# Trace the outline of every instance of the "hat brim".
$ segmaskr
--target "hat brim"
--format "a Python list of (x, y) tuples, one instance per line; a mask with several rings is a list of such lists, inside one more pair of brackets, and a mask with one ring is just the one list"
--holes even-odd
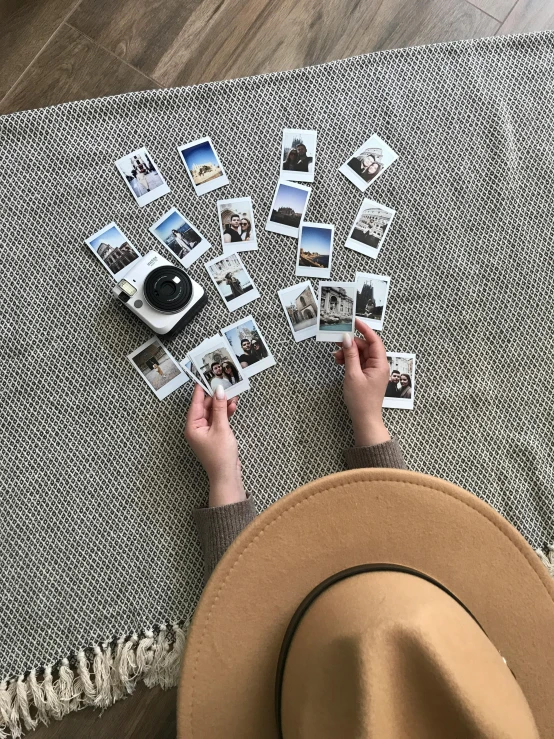
[(519, 533), (492, 508), (468, 492), (443, 480), (405, 470), (359, 469), (328, 476), (297, 489), (267, 509), (233, 542), (211, 577), (198, 605), (187, 641), (178, 696), (178, 736), (189, 739), (253, 739), (277, 737), (274, 713), (274, 686), (276, 666), (285, 631), (298, 605), (313, 588), (336, 572), (365, 563), (393, 563), (416, 569), (440, 582), (466, 605), (509, 665), (528, 701), (541, 736), (554, 736), (554, 714), (551, 695), (554, 682), (554, 584), (536, 554)]

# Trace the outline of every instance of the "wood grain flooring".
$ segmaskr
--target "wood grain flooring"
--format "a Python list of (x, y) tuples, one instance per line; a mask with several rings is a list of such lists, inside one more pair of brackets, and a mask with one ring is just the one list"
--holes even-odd
[[(536, 31), (554, 27), (554, 0), (335, 0), (132, 0), (0, 0), (0, 114), (91, 97), (172, 85), (180, 85), (286, 69), (381, 49), (503, 33)], [(89, 708), (31, 733), (32, 739), (172, 739), (175, 735), (175, 690), (165, 692), (139, 686), (135, 694), (102, 714)]]

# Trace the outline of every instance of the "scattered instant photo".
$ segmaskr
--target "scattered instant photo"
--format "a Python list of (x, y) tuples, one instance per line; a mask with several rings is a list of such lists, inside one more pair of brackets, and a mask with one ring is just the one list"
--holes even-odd
[(223, 385), (227, 398), (229, 399), (250, 388), (249, 380), (244, 374), (238, 361), (227, 339), (221, 335), (217, 335), (205, 340), (199, 347), (189, 352), (189, 357), (213, 395), (219, 384)]
[(254, 250), (258, 248), (257, 244), (252, 201), (250, 197), (216, 201), (217, 205), (223, 249), (223, 253)]
[(206, 263), (206, 268), (220, 295), (230, 312), (231, 312), (261, 297), (245, 267), (238, 253), (230, 253), (218, 257)]
[(413, 409), (414, 405), (415, 383), (415, 375), (416, 355), (407, 353), (393, 353), (387, 352), (387, 357), (389, 365), (389, 379), (382, 405), (385, 408), (390, 408)]
[(204, 237), (174, 206), (148, 229), (172, 254), (186, 269), (212, 246)]
[(206, 137), (177, 147), (182, 158), (194, 188), (197, 195), (201, 195), (229, 184), (228, 179), (210, 138)]
[(221, 330), (222, 335), (226, 337), (239, 363), (241, 370), (245, 377), (250, 377), (275, 365), (275, 361), (261, 332), (252, 316), (249, 316)]
[(317, 327), (317, 301), (310, 281), (308, 281), (280, 290), (278, 294), (295, 341), (298, 342), (315, 336)]
[(127, 356), (129, 360), (159, 399), (163, 399), (189, 380), (188, 377), (177, 362), (165, 348), (156, 336), (143, 344), (137, 349)]
[(381, 331), (383, 326), (391, 277), (360, 272), (356, 272), (356, 296), (355, 315), (370, 327), (375, 330)]
[(366, 190), (369, 185), (382, 175), (385, 170), (399, 157), (378, 135), (374, 134), (359, 148), (355, 151), (352, 157), (338, 169), (341, 173), (362, 191)]
[(119, 228), (115, 222), (112, 222), (84, 241), (106, 268), (116, 281), (120, 280), (134, 263), (140, 256), (136, 249), (129, 241), (125, 235)]
[(198, 372), (188, 356), (181, 360), (179, 364), (188, 376), (195, 383), (201, 386), (208, 394), (212, 394), (211, 390), (206, 386), (202, 378)]
[(306, 182), (314, 182), (316, 152), (317, 131), (311, 130), (299, 130), (286, 128), (283, 132), (280, 179)]
[(287, 182), (279, 181), (276, 190), (266, 226), (266, 230), (293, 237), (298, 238), (299, 227), (306, 210), (311, 190), (308, 186)]
[(369, 199), (364, 199), (351, 231), (345, 244), (346, 247), (373, 258), (377, 258), (395, 214), (394, 210)]
[(170, 192), (170, 189), (146, 148), (141, 148), (117, 160), (115, 164), (139, 206), (143, 206)]
[(300, 228), (296, 267), (296, 275), (316, 277), (327, 279), (330, 277), (334, 232), (334, 226), (326, 224), (302, 222)]
[(355, 316), (354, 310), (355, 292), (355, 284), (348, 282), (319, 282), (319, 291), (316, 341), (322, 341), (341, 342), (344, 333), (353, 333)]

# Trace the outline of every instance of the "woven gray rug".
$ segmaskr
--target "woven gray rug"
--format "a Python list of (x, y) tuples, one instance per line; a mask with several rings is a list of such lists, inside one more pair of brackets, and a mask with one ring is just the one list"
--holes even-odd
[[(112, 279), (84, 244), (84, 239), (114, 220), (142, 253), (159, 246), (147, 230), (173, 204), (188, 215), (214, 245), (206, 260), (221, 252), (215, 202), (220, 197), (252, 195), (260, 249), (243, 256), (262, 298), (230, 315), (210, 282), (201, 259), (189, 272), (209, 290), (209, 307), (169, 347), (177, 358), (222, 327), (253, 312), (277, 361), (277, 366), (254, 378), (234, 420), (247, 487), (260, 511), (302, 483), (343, 468), (342, 449), (353, 442), (341, 395), (341, 370), (333, 365), (330, 345), (293, 341), (276, 292), (305, 278), (294, 278), (296, 241), (263, 231), (277, 180), (282, 128), (291, 126), (318, 130), (317, 168), (307, 220), (336, 224), (332, 279), (353, 280), (356, 269), (392, 275), (383, 339), (388, 350), (417, 353), (417, 391), (414, 411), (385, 410), (386, 425), (399, 438), (410, 468), (445, 478), (468, 489), (500, 511), (537, 548), (554, 539), (553, 405), (549, 379), (553, 355), (554, 233), (554, 34), (542, 33), (388, 51), (295, 71), (177, 89), (143, 92), (15, 114), (0, 119), (2, 178), (0, 251), (2, 339), (2, 477), (0, 532), (4, 556), (0, 576), (0, 724), (19, 732), (16, 714), (27, 727), (37, 718), (57, 717), (85, 702), (107, 705), (146, 673), (152, 683), (174, 683), (186, 621), (192, 614), (202, 588), (202, 560), (190, 511), (207, 500), (206, 477), (182, 438), (192, 383), (159, 402), (125, 357), (152, 334), (111, 296)], [(336, 170), (372, 132), (380, 134), (400, 158), (368, 191), (368, 195), (398, 211), (377, 262), (342, 247), (364, 196)], [(171, 194), (139, 209), (113, 164), (116, 159), (145, 144), (171, 187)], [(175, 147), (210, 134), (230, 179), (230, 186), (197, 198)]]

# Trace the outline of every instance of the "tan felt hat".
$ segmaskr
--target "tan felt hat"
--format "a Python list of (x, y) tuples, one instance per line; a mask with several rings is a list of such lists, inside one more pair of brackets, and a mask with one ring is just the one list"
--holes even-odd
[(300, 488), (268, 508), (234, 541), (209, 580), (194, 617), (185, 652), (178, 698), (178, 737), (184, 739), (320, 739), (363, 737), (426, 739), (433, 737), (473, 737), (513, 739), (554, 739), (554, 583), (530, 546), (497, 512), (471, 494), (443, 480), (404, 470), (360, 469), (328, 476)]

